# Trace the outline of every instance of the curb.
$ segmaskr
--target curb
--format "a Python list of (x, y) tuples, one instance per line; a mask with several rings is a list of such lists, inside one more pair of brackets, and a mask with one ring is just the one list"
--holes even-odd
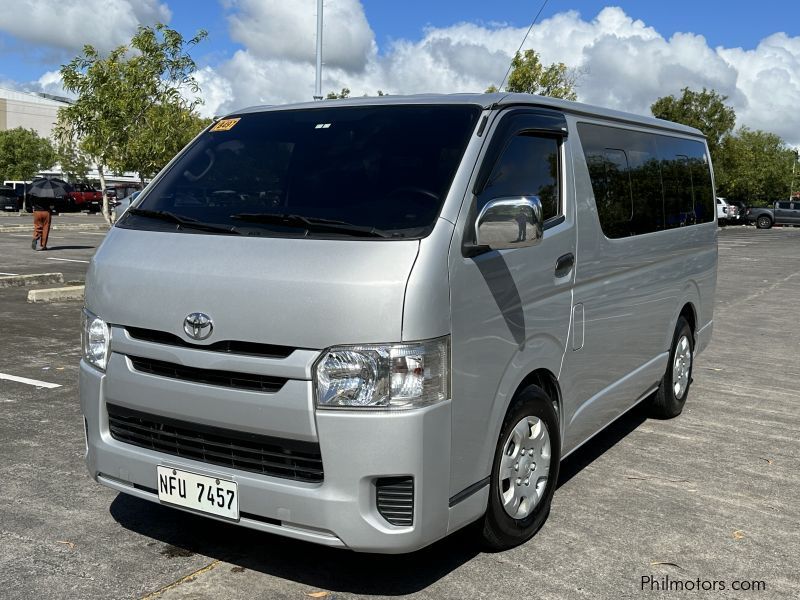
[[(79, 224), (59, 225), (55, 224), (50, 226), (51, 231), (104, 231), (110, 228), (105, 224)], [(28, 224), (23, 225), (0, 225), (0, 233), (27, 232), (33, 232), (33, 226)]]
[(45, 273), (41, 274), (16, 275), (12, 276), (0, 276), (0, 288), (19, 287), (39, 285), (64, 284), (64, 278), (62, 273)]
[(64, 301), (82, 301), (84, 297), (85, 285), (35, 290), (28, 291), (27, 303), (46, 303)]

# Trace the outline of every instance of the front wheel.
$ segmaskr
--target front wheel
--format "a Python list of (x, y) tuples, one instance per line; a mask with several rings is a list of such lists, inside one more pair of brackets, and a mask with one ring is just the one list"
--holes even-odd
[(772, 220), (767, 216), (761, 216), (757, 218), (756, 224), (757, 228), (762, 229), (768, 229), (772, 227)]
[(552, 401), (542, 389), (531, 384), (516, 395), (506, 415), (497, 444), (490, 479), (489, 501), (483, 524), (483, 538), (489, 549), (497, 551), (512, 548), (527, 541), (540, 529), (547, 517), (558, 479), (561, 443), (557, 416)]
[(692, 380), (692, 375), (694, 340), (691, 328), (684, 317), (679, 317), (673, 338), (667, 369), (651, 402), (651, 415), (656, 418), (666, 419), (678, 416), (683, 410)]

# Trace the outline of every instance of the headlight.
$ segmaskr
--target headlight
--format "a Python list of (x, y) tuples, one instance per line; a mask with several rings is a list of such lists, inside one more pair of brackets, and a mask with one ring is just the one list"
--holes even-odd
[(377, 408), (392, 409), (415, 408), (449, 398), (449, 336), (435, 340), (391, 345), (367, 345), (334, 347), (325, 351), (317, 363), (314, 372), (316, 403), (319, 408)]
[(82, 315), (82, 354), (84, 359), (97, 368), (104, 371), (106, 367), (110, 341), (110, 329), (107, 323), (84, 308)]

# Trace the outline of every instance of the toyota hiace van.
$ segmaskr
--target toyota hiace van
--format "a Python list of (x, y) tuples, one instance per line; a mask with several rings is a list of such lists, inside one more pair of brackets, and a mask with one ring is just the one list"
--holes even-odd
[(111, 229), (91, 262), (86, 285), (80, 387), (89, 472), (97, 482), (126, 494), (269, 533), (357, 551), (396, 553), (416, 550), (476, 521), (488, 546), (500, 549), (523, 543), (543, 525), (556, 487), (560, 462), (640, 401), (659, 418), (678, 416), (691, 388), (694, 361), (711, 337), (717, 259), (715, 191), (706, 140), (698, 130), (660, 120), (532, 95), (487, 94), (371, 98), (241, 110), (211, 124), (164, 169)]

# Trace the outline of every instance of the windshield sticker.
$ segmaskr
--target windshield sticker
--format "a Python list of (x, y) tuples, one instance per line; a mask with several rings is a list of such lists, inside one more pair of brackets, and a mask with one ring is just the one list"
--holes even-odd
[(228, 131), (232, 129), (240, 120), (240, 118), (233, 118), (229, 119), (222, 119), (209, 130), (213, 132), (220, 131)]

